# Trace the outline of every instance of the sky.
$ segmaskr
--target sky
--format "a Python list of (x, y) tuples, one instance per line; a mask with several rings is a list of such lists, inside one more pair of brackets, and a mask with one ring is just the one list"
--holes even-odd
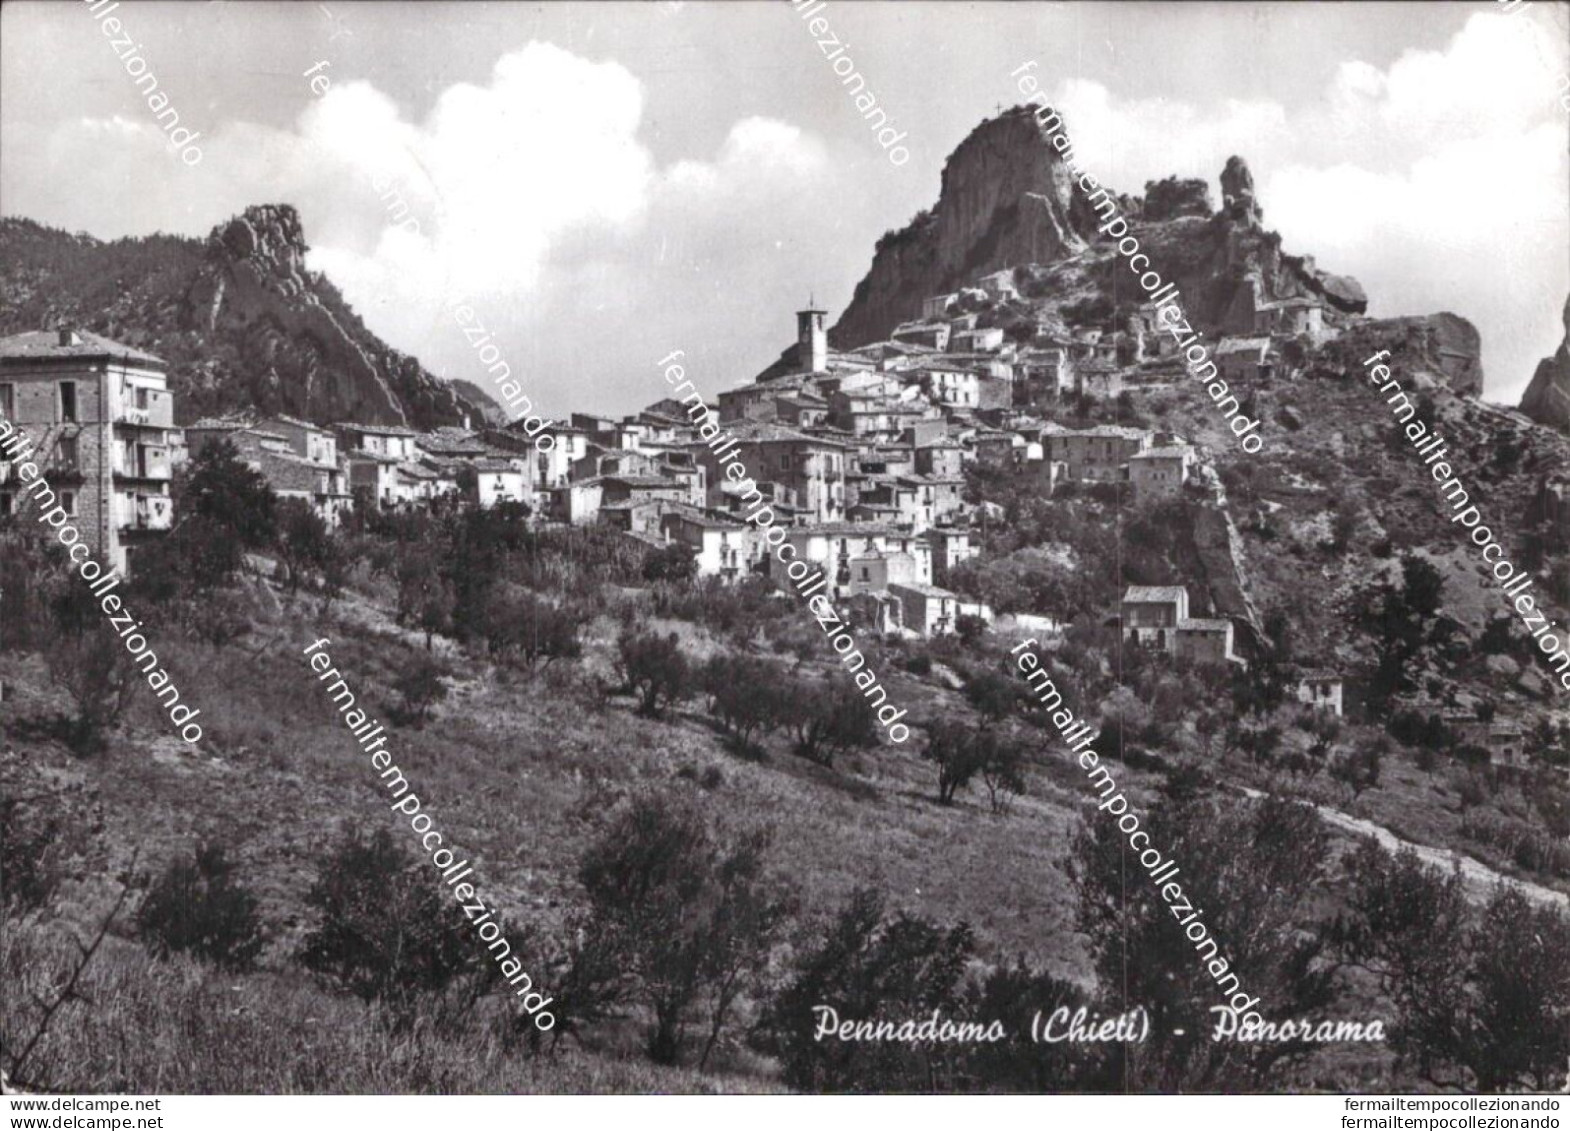
[[(869, 266), (876, 239), (936, 202), (945, 158), (982, 120), (1021, 99), (1010, 73), (1028, 59), (1064, 115), (1088, 171), (1123, 192), (1170, 174), (1207, 179), (1219, 204), (1219, 172), (1233, 153), (1249, 161), (1265, 216), (1287, 250), (1363, 283), (1375, 316), (1455, 311), (1481, 330), (1487, 399), (1515, 404), (1539, 359), (1557, 348), (1570, 276), (1570, 113), (1558, 101), (1570, 73), (1570, 5), (1531, 0), (1509, 14), (1488, 3), (830, 3), (818, 10), (911, 153), (894, 167), (800, 15), (785, 1), (612, 3), (123, 1), (114, 13), (202, 150), (199, 164), (184, 164), (85, 2), (10, 0), (0, 6), (0, 212), (107, 239), (164, 232), (200, 237), (250, 204), (291, 203), (300, 210), (313, 268), (325, 272), (378, 335), (440, 375), (486, 384), (486, 369), (449, 310), (465, 299), (536, 405), (551, 413), (628, 413), (665, 395), (659, 360), (679, 348), (689, 378), (709, 395), (749, 380), (794, 339), (794, 313), (813, 298), (836, 319)], [(419, 230), (389, 214), (389, 189), (406, 201)]]

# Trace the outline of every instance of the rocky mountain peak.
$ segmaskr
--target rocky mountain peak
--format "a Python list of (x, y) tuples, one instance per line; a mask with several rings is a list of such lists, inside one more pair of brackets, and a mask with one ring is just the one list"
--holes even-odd
[(879, 239), (872, 267), (830, 335), (837, 345), (852, 345), (886, 336), (895, 326), (913, 316), (911, 302), (919, 312), (921, 297), (954, 290), (981, 274), (1030, 262), (1047, 262), (1083, 249), (1095, 234), (1094, 213), (1076, 186), (1062, 154), (1053, 146), (1031, 107), (1017, 106), (981, 123), (957, 146), (944, 165), (939, 200), (933, 208), (917, 215), (905, 228)]
[(231, 259), (248, 261), (266, 273), (287, 278), (303, 278), (305, 253), (308, 249), (297, 210), (289, 204), (250, 205), (241, 215), (215, 227), (209, 238), (210, 253)]
[(1223, 208), (1230, 219), (1257, 224), (1262, 220), (1263, 213), (1256, 196), (1253, 178), (1246, 161), (1240, 156), (1230, 156), (1220, 175), (1223, 198)]
[(1542, 359), (1519, 405), (1522, 412), (1538, 422), (1570, 433), (1570, 300), (1567, 300), (1563, 315), (1566, 335), (1553, 357)]

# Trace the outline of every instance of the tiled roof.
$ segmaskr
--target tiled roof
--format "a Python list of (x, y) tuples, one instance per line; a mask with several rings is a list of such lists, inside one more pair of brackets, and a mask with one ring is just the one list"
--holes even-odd
[(1231, 626), (1231, 622), (1225, 619), (1205, 618), (1193, 618), (1180, 621), (1177, 626), (1179, 631), (1224, 631)]
[(677, 481), (659, 476), (643, 476), (608, 474), (597, 478), (601, 482), (617, 482), (630, 487), (652, 489), (656, 488), (677, 489), (683, 488), (684, 485)]
[(1179, 586), (1129, 586), (1122, 599), (1124, 603), (1160, 603), (1186, 600), (1186, 588)]
[(387, 436), (412, 437), (417, 438), (419, 434), (413, 430), (402, 426), (382, 425), (367, 425), (351, 422), (335, 422), (330, 428), (351, 433)]
[(381, 453), (361, 450), (345, 453), (347, 458), (352, 462), (397, 465), (405, 462), (402, 458)]
[(1254, 338), (1223, 338), (1214, 351), (1216, 356), (1226, 356), (1237, 353), (1257, 353), (1268, 349), (1272, 340), (1268, 337), (1256, 337)]
[(806, 524), (788, 528), (787, 533), (804, 533), (817, 536), (836, 537), (911, 537), (906, 533), (889, 526), (875, 523), (843, 523)]
[(916, 593), (929, 598), (938, 598), (958, 600), (957, 595), (950, 591), (934, 586), (916, 582), (890, 582), (888, 587), (891, 591), (897, 588)]
[(786, 442), (809, 443), (833, 446), (844, 446), (841, 441), (822, 436), (808, 434), (790, 427), (769, 422), (749, 421), (737, 421), (725, 430), (739, 441), (745, 443), (768, 442)]
[(167, 368), (167, 363), (153, 355), (88, 331), (77, 330), (73, 343), (62, 345), (56, 330), (26, 332), (0, 338), (0, 363), (11, 362), (23, 363), (36, 360), (103, 359), (123, 360), (159, 368)]

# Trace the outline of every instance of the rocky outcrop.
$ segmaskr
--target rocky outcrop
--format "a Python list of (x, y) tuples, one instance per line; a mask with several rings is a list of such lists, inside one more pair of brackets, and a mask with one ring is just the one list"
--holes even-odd
[(415, 359), (390, 348), (366, 327), (328, 280), (304, 267), (307, 249), (297, 212), (287, 205), (258, 206), (216, 227), (206, 241), (162, 235), (105, 242), (17, 219), (0, 220), (0, 335), (35, 329), (64, 320), (165, 359), (179, 423), (234, 412), (284, 412), (326, 423), (338, 420), (405, 424), (420, 428), (482, 420), (474, 401), (424, 370)]
[(988, 272), (1028, 262), (1047, 262), (1082, 248), (1094, 233), (1093, 212), (1073, 181), (1064, 161), (1028, 107), (1017, 107), (979, 125), (953, 152), (944, 167), (938, 204), (916, 216), (903, 230), (886, 234), (876, 245), (872, 266), (830, 334), (834, 346), (847, 348), (886, 337), (899, 323), (919, 316), (923, 297), (954, 290)]
[[(871, 267), (830, 335), (833, 346), (846, 350), (886, 337), (902, 322), (919, 317), (925, 297), (958, 290), (1001, 268), (1030, 266), (1034, 288), (1023, 303), (1015, 299), (1008, 318), (1051, 324), (1053, 293), (1090, 283), (1105, 292), (1115, 291), (1125, 271), (1109, 253), (1115, 241), (1096, 230), (1101, 220), (1029, 107), (1017, 107), (979, 125), (948, 157), (938, 203), (877, 243)], [(1262, 227), (1263, 211), (1247, 161), (1232, 155), (1220, 173), (1224, 208), (1214, 212), (1206, 181), (1171, 177), (1146, 183), (1143, 198), (1112, 194), (1163, 278), (1177, 284), (1193, 322), (1222, 333), (1253, 333), (1257, 309), (1280, 300), (1309, 297), (1322, 299), (1329, 325), (1366, 311), (1368, 298), (1355, 280), (1318, 270), (1312, 258), (1283, 255), (1280, 236)], [(1084, 265), (1063, 266), (1087, 247), (1099, 253)], [(1025, 308), (1037, 297), (1043, 304), (1031, 314)]]
[(1213, 212), (1208, 183), (1201, 178), (1181, 179), (1170, 176), (1160, 181), (1146, 183), (1141, 218), (1148, 222), (1159, 222), (1186, 216), (1210, 217)]
[(1441, 312), (1437, 314), (1357, 321), (1326, 354), (1327, 359), (1344, 371), (1360, 371), (1363, 360), (1381, 349), (1389, 351), (1391, 367), (1406, 375), (1422, 372), (1442, 381), (1455, 393), (1480, 396), (1484, 387), (1480, 333), (1468, 320), (1452, 313)]
[(1262, 220), (1262, 210), (1257, 201), (1252, 175), (1244, 159), (1235, 155), (1228, 158), (1220, 177), (1223, 200), (1223, 208), (1228, 217), (1236, 221), (1258, 223)]
[(1570, 300), (1567, 300), (1563, 316), (1567, 335), (1554, 355), (1541, 361), (1522, 398), (1520, 409), (1523, 413), (1539, 423), (1570, 433)]
[(248, 207), (245, 213), (213, 229), (201, 271), (185, 292), (185, 310), (208, 336), (228, 340), (238, 351), (241, 368), (256, 406), (264, 411), (281, 411), (320, 422), (351, 420), (368, 423), (428, 426), (461, 423), (466, 416), (479, 423), (482, 412), (427, 372), (414, 359), (388, 347), (367, 330), (330, 282), (305, 268), (306, 246), (297, 212), (289, 204)]

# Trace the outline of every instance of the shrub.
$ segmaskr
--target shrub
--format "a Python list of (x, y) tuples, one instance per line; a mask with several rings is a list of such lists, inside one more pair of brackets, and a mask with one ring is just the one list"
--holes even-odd
[(679, 543), (651, 550), (645, 557), (641, 572), (643, 579), (652, 582), (669, 582), (682, 583), (690, 581), (697, 573), (696, 559), (690, 548)]
[(754, 734), (773, 731), (788, 718), (791, 707), (788, 701), (790, 681), (780, 665), (765, 660), (738, 656), (715, 656), (707, 664), (703, 672), (705, 689), (712, 701), (711, 712), (736, 739), (743, 751), (751, 748)]
[(625, 630), (618, 640), (619, 673), (625, 685), (640, 701), (639, 713), (656, 718), (666, 709), (689, 696), (692, 683), (688, 660), (675, 633), (663, 638), (655, 633)]
[(430, 707), (447, 696), (447, 689), (442, 680), (451, 673), (446, 665), (428, 655), (415, 652), (405, 663), (394, 682), (393, 688), (402, 699), (400, 714), (404, 720), (418, 726), (428, 718)]
[(511, 597), (497, 593), (492, 595), (484, 627), (482, 631), (489, 652), (494, 658), (505, 659), (516, 656), (531, 669), (542, 660), (547, 667), (555, 659), (573, 659), (581, 655), (582, 649), (578, 634), (580, 619), (570, 612), (536, 596)]
[(310, 503), (302, 499), (292, 498), (279, 501), (277, 508), (277, 550), (280, 567), (284, 573), (289, 592), (297, 592), (313, 571), (325, 571), (334, 555), (334, 548), (326, 525)]
[(1342, 958), (1374, 974), (1397, 1015), (1388, 1041), (1393, 1052), (1435, 1086), (1485, 1092), (1551, 1089), (1570, 1052), (1570, 920), (1555, 906), (1534, 906), (1515, 888), (1499, 884), (1485, 906), (1473, 907), (1466, 899), (1459, 870), (1447, 873), (1423, 864), (1409, 848), (1392, 857), (1369, 838), (1346, 858), (1346, 914), (1337, 922), (1331, 937)]
[(974, 951), (974, 934), (964, 921), (947, 928), (903, 913), (885, 921), (883, 895), (863, 888), (855, 892), (819, 942), (799, 956), (790, 979), (767, 1007), (759, 1029), (763, 1043), (783, 1062), (785, 1084), (803, 1093), (954, 1090), (953, 1066), (922, 1044), (820, 1040), (815, 1035), (825, 1007), (831, 1007), (841, 1021), (927, 1021), (935, 1009), (956, 1022), (964, 1005), (963, 975)]
[(965, 788), (982, 768), (982, 753), (978, 739), (979, 732), (973, 731), (962, 724), (941, 718), (932, 725), (922, 757), (938, 766), (938, 801), (944, 805), (951, 805), (958, 791)]
[[(753, 833), (725, 843), (715, 838), (698, 809), (670, 797), (638, 798), (585, 854), (578, 874), (594, 908), (580, 945), (569, 984), (599, 982), (602, 1002), (628, 996), (642, 1001), (650, 1010), (649, 1055), (660, 1064), (679, 1061), (687, 1027), (701, 1018), (706, 1039), (699, 1066), (707, 1062), (740, 995), (754, 983), (776, 938), (795, 906), (762, 871), (768, 834)], [(605, 968), (597, 979), (586, 974), (589, 965)]]
[(79, 754), (90, 754), (104, 749), (106, 733), (119, 721), (140, 682), (138, 665), (123, 643), (106, 624), (100, 624), (91, 631), (80, 635), (58, 635), (47, 645), (46, 658), (51, 678), (69, 696), (75, 707), (75, 717), (70, 722), (68, 744)]
[(808, 760), (825, 767), (832, 766), (835, 757), (852, 749), (874, 746), (876, 742), (876, 715), (868, 701), (850, 679), (834, 678), (826, 690), (819, 685), (798, 683), (784, 694), (796, 739), (795, 752)]
[(470, 974), (480, 983), (495, 964), (473, 940), (464, 937), (463, 921), (426, 866), (414, 864), (385, 827), (367, 838), (353, 831), (319, 862), (316, 879), (304, 902), (319, 916), (316, 924), (306, 935), (297, 956), (302, 965), (362, 999), (386, 1001), (404, 1016), (421, 995), (443, 993)]
[(33, 806), (9, 797), (0, 797), (0, 909), (24, 913), (40, 908), (50, 900), (58, 887), (59, 877), (51, 851), (58, 838), (61, 824), (53, 816), (37, 816)]
[(138, 912), (136, 922), (138, 934), (156, 957), (163, 958), (174, 952), (189, 953), (229, 971), (250, 970), (264, 943), (256, 898), (233, 878), (233, 868), (220, 845), (197, 845), (192, 858), (172, 860), (160, 878), (152, 885)]

